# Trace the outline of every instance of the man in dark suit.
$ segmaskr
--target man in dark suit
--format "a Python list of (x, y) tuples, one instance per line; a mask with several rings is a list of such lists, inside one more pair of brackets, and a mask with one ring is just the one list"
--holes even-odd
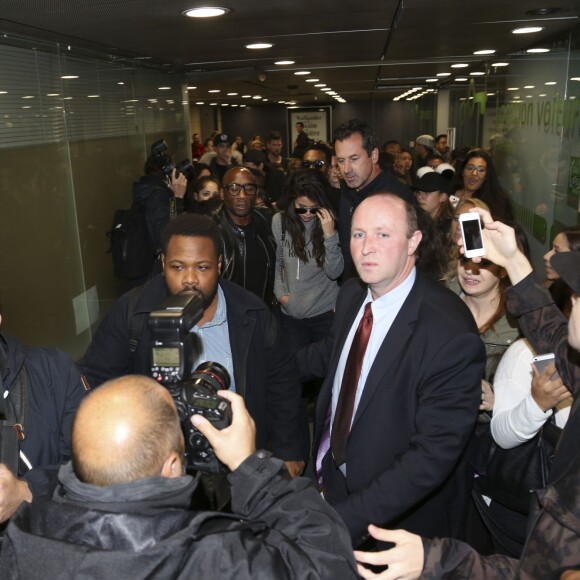
[[(316, 469), (316, 478), (327, 501), (332, 504), (347, 524), (355, 547), (363, 541), (369, 524), (401, 527), (429, 537), (442, 535), (461, 536), (471, 485), (467, 453), (481, 397), (480, 383), (485, 361), (484, 348), (472, 316), (459, 297), (415, 270), (416, 255), (422, 240), (414, 207), (395, 194), (374, 194), (360, 203), (353, 216), (350, 249), (360, 279), (351, 279), (344, 284), (338, 297), (332, 338), (300, 352), (299, 365), (304, 371), (326, 377), (318, 400), (315, 445), (309, 473)], [(366, 346), (361, 346), (360, 333), (370, 309), (371, 329)], [(353, 374), (351, 361), (357, 348), (362, 362)]]
[(256, 424), (258, 447), (270, 447), (276, 457), (285, 461), (292, 476), (299, 474), (304, 466), (300, 441), (299, 423), (301, 392), (290, 352), (283, 347), (276, 323), (267, 305), (251, 293), (220, 277), (222, 265), (221, 240), (217, 226), (209, 217), (195, 214), (183, 214), (168, 224), (163, 236), (163, 273), (149, 280), (145, 285), (122, 296), (102, 321), (81, 364), (83, 371), (93, 388), (108, 380), (130, 374), (150, 375), (152, 335), (147, 325), (148, 316), (170, 295), (196, 294), (203, 299), (204, 314), (192, 330), (197, 348), (193, 368), (208, 360), (218, 362), (228, 369), (231, 379), (231, 389), (241, 395)]

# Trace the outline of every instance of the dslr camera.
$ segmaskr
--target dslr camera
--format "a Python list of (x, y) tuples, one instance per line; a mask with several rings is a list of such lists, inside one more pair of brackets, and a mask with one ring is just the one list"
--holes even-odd
[(167, 177), (170, 177), (174, 168), (176, 171), (176, 177), (179, 177), (180, 173), (184, 174), (188, 181), (195, 179), (195, 171), (192, 163), (188, 158), (176, 165), (167, 153), (168, 147), (163, 137), (151, 145), (151, 154), (161, 170)]
[(189, 331), (203, 316), (203, 303), (200, 297), (193, 295), (168, 297), (159, 308), (150, 313), (148, 323), (153, 335), (153, 341), (151, 347), (151, 376), (165, 387), (171, 395), (177, 408), (185, 440), (186, 454), (186, 464), (188, 469), (216, 473), (228, 471), (227, 467), (219, 461), (207, 439), (191, 424), (190, 417), (194, 414), (201, 414), (218, 429), (222, 429), (231, 424), (232, 416), (230, 402), (216, 395), (219, 389), (228, 390), (230, 383), (229, 372), (217, 362), (203, 362), (191, 373), (192, 337)]

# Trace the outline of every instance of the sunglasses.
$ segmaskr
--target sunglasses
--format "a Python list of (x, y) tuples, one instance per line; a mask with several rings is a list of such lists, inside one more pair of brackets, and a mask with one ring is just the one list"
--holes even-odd
[(319, 211), (319, 207), (308, 208), (302, 207), (298, 207), (294, 209), (296, 213), (301, 215), (310, 212), (310, 214), (315, 214)]
[(304, 168), (308, 168), (315, 167), (316, 169), (320, 169), (327, 163), (323, 160), (318, 160), (312, 161), (304, 160), (306, 161), (302, 161), (302, 167)]

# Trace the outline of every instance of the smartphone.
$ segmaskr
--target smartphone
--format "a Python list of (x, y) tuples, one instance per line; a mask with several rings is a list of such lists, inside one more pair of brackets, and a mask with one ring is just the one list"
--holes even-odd
[[(541, 374), (549, 364), (553, 363), (555, 359), (555, 353), (549, 353), (547, 354), (540, 355), (533, 357), (532, 362), (540, 374)], [(554, 380), (558, 375), (556, 370), (550, 378), (550, 380)]]
[(464, 256), (467, 258), (478, 257), (483, 256), (485, 252), (484, 248), (480, 217), (479, 213), (473, 212), (462, 214), (459, 217), (459, 221), (464, 247)]

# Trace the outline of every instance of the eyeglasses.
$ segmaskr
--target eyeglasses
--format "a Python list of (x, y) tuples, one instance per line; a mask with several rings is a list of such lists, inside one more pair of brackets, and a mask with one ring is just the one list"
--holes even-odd
[(317, 213), (318, 212), (320, 208), (318, 207), (309, 207), (311, 208), (303, 207), (295, 207), (295, 212), (300, 215), (305, 214), (308, 212), (313, 215)]
[(309, 168), (314, 167), (317, 169), (321, 169), (327, 163), (323, 160), (317, 160), (313, 161), (306, 160), (302, 161), (302, 167), (305, 168)]
[(257, 192), (257, 188), (256, 184), (252, 183), (239, 184), (237, 183), (231, 183), (223, 186), (231, 196), (238, 196), (242, 188), (247, 196), (254, 196)]
[(487, 170), (487, 168), (483, 166), (477, 166), (472, 164), (468, 164), (467, 166), (466, 164), (465, 170), (470, 173), (476, 172), (480, 174), (485, 174)]

